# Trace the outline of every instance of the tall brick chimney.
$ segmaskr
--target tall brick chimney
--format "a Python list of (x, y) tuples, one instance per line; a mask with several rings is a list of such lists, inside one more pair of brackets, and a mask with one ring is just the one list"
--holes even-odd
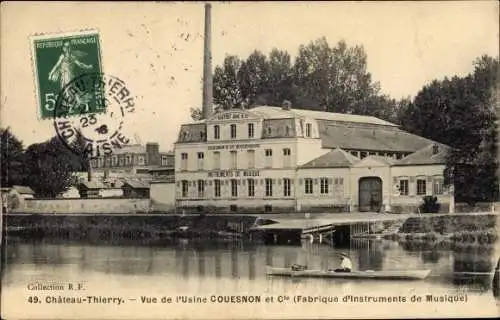
[(203, 73), (203, 103), (202, 101), (203, 115), (204, 119), (206, 119), (212, 115), (213, 111), (213, 89), (212, 66), (211, 37), (211, 4), (206, 3), (205, 6), (205, 19), (204, 42), (204, 50)]

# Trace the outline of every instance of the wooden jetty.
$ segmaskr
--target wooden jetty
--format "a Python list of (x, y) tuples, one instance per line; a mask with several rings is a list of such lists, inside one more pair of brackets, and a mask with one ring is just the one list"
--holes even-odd
[(267, 243), (284, 244), (293, 244), (300, 243), (301, 239), (305, 238), (313, 241), (317, 239), (321, 242), (325, 238), (334, 238), (335, 242), (343, 242), (357, 236), (370, 234), (370, 233), (376, 223), (405, 221), (411, 214), (387, 214), (371, 212), (364, 212), (362, 213), (347, 213), (321, 214), (313, 216), (306, 214), (289, 216), (281, 215), (274, 215), (262, 216), (262, 224), (254, 226), (250, 230), (254, 237), (259, 237)]

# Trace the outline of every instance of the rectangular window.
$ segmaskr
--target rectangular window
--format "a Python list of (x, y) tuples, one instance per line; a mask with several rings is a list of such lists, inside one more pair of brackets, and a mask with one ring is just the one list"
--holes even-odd
[(231, 196), (233, 197), (237, 197), (238, 195), (238, 189), (237, 180), (235, 179), (231, 179)]
[(328, 179), (326, 178), (321, 178), (320, 181), (320, 193), (323, 194), (328, 194), (329, 192), (329, 188)]
[(436, 195), (442, 195), (443, 193), (443, 187), (444, 183), (443, 179), (437, 178), (435, 178), (433, 184), (433, 194)]
[(308, 194), (312, 194), (313, 192), (313, 179), (309, 178), (305, 178), (304, 180), (305, 188), (305, 193)]
[(221, 195), (221, 181), (219, 180), (214, 180), (214, 196), (216, 197), (220, 197)]
[(306, 137), (311, 137), (312, 125), (309, 123), (307, 123), (306, 126)]
[(265, 149), (265, 163), (266, 167), (272, 167), (272, 149)]
[(229, 167), (232, 169), (237, 169), (237, 151), (230, 151), (231, 166)]
[(255, 168), (255, 150), (248, 150), (247, 152), (248, 164), (248, 168)]
[(188, 154), (186, 153), (181, 153), (181, 170), (187, 170), (188, 158)]
[(363, 159), (367, 157), (367, 152), (363, 151), (361, 151), (360, 154), (360, 158)]
[(186, 180), (182, 180), (181, 185), (182, 191), (181, 189), (182, 193), (182, 197), (188, 197), (188, 187), (189, 189), (188, 181)]
[(198, 188), (198, 196), (199, 198), (203, 198), (205, 195), (205, 181), (203, 180), (198, 180), (198, 184), (197, 182)]
[(426, 180), (422, 179), (417, 179), (417, 195), (426, 195)]
[(220, 139), (220, 126), (218, 125), (214, 125), (214, 139), (216, 140)]
[(272, 179), (268, 178), (266, 178), (265, 181), (265, 193), (266, 197), (272, 197), (273, 195), (273, 186)]
[(248, 126), (248, 136), (249, 138), (253, 138), (254, 136), (254, 125), (253, 123), (249, 123)]
[(291, 149), (289, 148), (284, 148), (283, 151), (283, 157), (284, 155), (283, 162), (283, 166), (286, 167), (290, 167), (291, 163)]
[(197, 155), (197, 164), (198, 170), (203, 170), (204, 168), (204, 153), (202, 152), (198, 152)]
[(236, 124), (231, 124), (230, 127), (230, 137), (233, 139), (235, 139), (237, 135), (236, 128)]
[(143, 156), (139, 156), (141, 157), (138, 157), (138, 165), (142, 166), (145, 165), (145, 158)]
[(247, 182), (248, 196), (250, 197), (254, 197), (255, 195), (255, 180), (253, 179), (248, 179)]
[(403, 179), (401, 180), (400, 181), (399, 191), (400, 189), (400, 195), (408, 195), (409, 193), (409, 181), (406, 179)]
[(167, 166), (167, 157), (161, 157), (161, 166)]
[(119, 162), (119, 166), (123, 166), (124, 164), (124, 160), (123, 156), (120, 156), (118, 160)]
[(117, 157), (116, 156), (112, 156), (112, 164), (113, 166), (117, 166)]
[(221, 168), (220, 152), (219, 151), (215, 151), (214, 153), (213, 151), (213, 169), (217, 170)]
[(286, 197), (291, 196), (291, 179), (287, 178), (284, 178), (283, 181), (283, 195)]

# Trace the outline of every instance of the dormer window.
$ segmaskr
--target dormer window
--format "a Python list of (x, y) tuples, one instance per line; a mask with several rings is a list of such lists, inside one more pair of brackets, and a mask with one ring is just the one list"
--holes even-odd
[(236, 124), (231, 124), (230, 127), (230, 137), (233, 139), (237, 138), (236, 137)]
[(248, 136), (249, 138), (253, 138), (254, 136), (254, 125), (253, 123), (249, 123), (248, 126)]
[(439, 153), (439, 149), (438, 145), (434, 144), (432, 150), (432, 154), (435, 155)]
[(216, 140), (220, 139), (220, 129), (219, 125), (214, 125), (214, 139)]
[(307, 123), (306, 126), (306, 137), (311, 137), (312, 127), (313, 126), (309, 123)]

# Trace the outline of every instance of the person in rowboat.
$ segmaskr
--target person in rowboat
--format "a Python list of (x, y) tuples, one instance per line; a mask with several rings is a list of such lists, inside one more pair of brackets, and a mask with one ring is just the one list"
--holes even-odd
[(348, 256), (346, 254), (342, 253), (340, 255), (341, 263), (340, 268), (333, 270), (336, 272), (351, 272), (352, 268), (352, 263)]

